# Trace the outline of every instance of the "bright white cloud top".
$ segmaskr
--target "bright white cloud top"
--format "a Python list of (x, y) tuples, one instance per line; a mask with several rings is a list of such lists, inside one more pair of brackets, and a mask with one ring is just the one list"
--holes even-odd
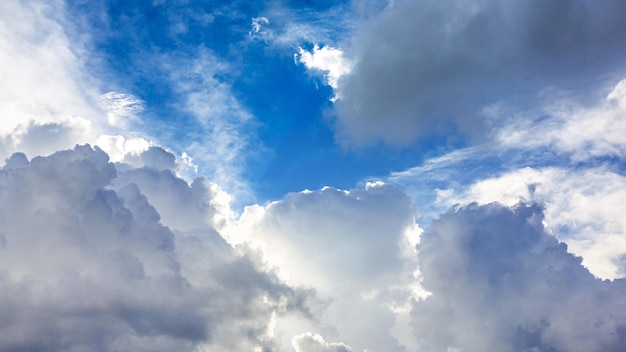
[(316, 2), (306, 5), (270, 1), (100, 1), (92, 2), (9, 0), (0, 4), (0, 240), (0, 351), (270, 351), (275, 352), (626, 351), (626, 137), (626, 5), (618, 0), (508, 4), (493, 0), (468, 1)]

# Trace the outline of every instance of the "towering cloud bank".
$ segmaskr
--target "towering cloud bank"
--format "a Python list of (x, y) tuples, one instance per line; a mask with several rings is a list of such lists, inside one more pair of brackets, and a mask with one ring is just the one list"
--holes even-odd
[[(22, 154), (14, 154), (0, 171), (0, 295), (3, 317), (0, 327), (0, 350), (83, 351), (91, 350), (108, 351), (141, 350), (159, 351), (188, 350), (203, 347), (207, 350), (251, 350), (264, 344), (268, 348), (267, 328), (275, 308), (295, 300), (296, 292), (282, 284), (274, 277), (259, 271), (247, 257), (238, 255), (210, 225), (211, 214), (210, 195), (199, 178), (191, 187), (167, 170), (154, 168), (157, 164), (119, 173), (103, 151), (85, 146), (44, 157), (37, 157), (30, 161)], [(162, 219), (142, 190), (150, 194), (155, 182), (160, 182), (163, 191), (156, 203), (168, 217)], [(182, 216), (180, 223), (173, 211)], [(208, 217), (197, 217), (201, 212)]]
[(275, 265), (290, 285), (313, 288), (326, 304), (319, 316), (319, 323), (278, 321), (287, 340), (309, 330), (313, 335), (303, 335), (293, 340), (298, 351), (309, 351), (312, 346), (320, 346), (315, 351), (344, 351), (338, 343), (343, 342), (359, 352), (366, 348), (376, 351), (391, 351), (402, 350), (401, 344), (409, 337), (392, 332), (397, 323), (398, 313), (407, 311), (416, 281), (412, 273), (416, 270), (415, 252), (411, 243), (416, 241), (420, 230), (415, 224), (415, 212), (407, 196), (395, 187), (383, 184), (368, 184), (365, 188), (346, 191), (328, 187), (318, 191), (308, 191), (290, 194), (280, 201), (274, 202), (265, 207), (257, 206), (247, 208), (240, 220), (236, 231), (240, 241), (248, 241), (266, 253), (269, 263)]
[[(105, 152), (86, 146), (28, 160), (24, 154), (14, 154), (0, 171), (0, 299), (4, 316), (0, 326), (0, 350), (66, 351), (179, 350), (212, 351), (365, 351), (623, 351), (626, 346), (626, 283), (623, 278), (605, 282), (591, 275), (560, 241), (545, 231), (543, 209), (535, 204), (519, 204), (511, 207), (493, 204), (454, 208), (434, 222), (412, 250), (421, 230), (415, 226), (415, 213), (405, 193), (386, 184), (368, 184), (365, 188), (345, 191), (329, 188), (292, 194), (280, 201), (247, 208), (237, 224), (228, 225), (218, 191), (201, 178), (189, 184), (172, 174), (174, 156), (156, 147), (142, 153), (137, 167), (110, 163)], [(419, 281), (430, 295), (420, 295)]]

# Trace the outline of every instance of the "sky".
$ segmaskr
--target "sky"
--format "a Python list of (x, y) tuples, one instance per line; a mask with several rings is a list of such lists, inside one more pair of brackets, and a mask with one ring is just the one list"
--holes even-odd
[(77, 0), (8, 0), (0, 2), (0, 318), (0, 351), (59, 351), (450, 352), (509, 351), (556, 352), (626, 351), (626, 55), (626, 5), (623, 1), (379, 0), (343, 1)]

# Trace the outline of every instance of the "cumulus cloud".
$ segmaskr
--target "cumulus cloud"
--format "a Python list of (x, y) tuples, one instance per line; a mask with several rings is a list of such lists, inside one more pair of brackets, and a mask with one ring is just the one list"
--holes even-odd
[(353, 350), (349, 347), (342, 343), (328, 343), (324, 340), (322, 336), (316, 334), (306, 333), (298, 335), (293, 338), (293, 347), (295, 348), (295, 352), (350, 352)]
[(624, 48), (621, 44), (626, 36), (626, 6), (620, 1), (605, 2), (600, 5), (593, 1), (508, 4), (498, 0), (420, 2), (392, 1), (376, 18), (362, 22), (357, 28), (351, 42), (343, 47), (347, 57), (355, 61), (354, 69), (339, 81), (337, 91), (339, 98), (336, 103), (337, 132), (343, 144), (360, 146), (383, 142), (402, 145), (434, 132), (459, 132), (471, 135), (484, 134), (486, 129), (480, 111), (485, 105), (504, 100), (523, 106), (538, 93), (550, 87), (575, 90), (580, 98), (587, 97), (587, 88), (605, 84), (606, 77), (623, 71)]
[[(274, 310), (302, 300), (299, 293), (281, 284), (275, 277), (261, 272), (247, 256), (236, 253), (210, 225), (210, 193), (201, 183), (189, 185), (169, 173), (159, 174), (158, 168), (171, 165), (171, 159), (158, 150), (143, 154), (149, 165), (134, 173), (129, 170), (119, 173), (103, 151), (84, 146), (28, 160), (24, 154), (14, 154), (0, 171), (0, 221), (1, 225), (0, 292), (4, 317), (0, 326), (0, 350), (84, 351), (89, 350), (113, 351), (130, 350), (250, 350), (271, 344), (265, 337)], [(150, 202), (157, 184), (162, 194)], [(183, 218), (174, 217), (177, 210), (179, 215), (190, 214)]]
[(413, 273), (416, 269), (413, 246), (420, 231), (414, 223), (415, 213), (406, 195), (394, 187), (383, 184), (369, 184), (365, 188), (345, 191), (328, 187), (318, 191), (308, 191), (290, 194), (283, 200), (271, 203), (265, 207), (253, 206), (246, 208), (234, 230), (224, 236), (231, 242), (248, 243), (264, 252), (267, 260), (291, 286), (314, 288), (318, 296), (328, 304), (320, 316), (320, 324), (278, 319), (277, 334), (287, 339), (307, 331), (315, 331), (331, 341), (341, 341), (360, 351), (366, 348), (384, 351), (402, 351), (406, 336), (396, 336), (391, 331), (398, 321), (398, 316), (414, 293), (412, 285), (416, 282)]
[(431, 230), (423, 234), (417, 250), (424, 287), (432, 293), (428, 298), (415, 302), (412, 313), (414, 333), (419, 345), (419, 350), (438, 351), (622, 351), (626, 346), (625, 283), (622, 278), (611, 282), (598, 280), (581, 265), (581, 259), (567, 252), (567, 246), (545, 232), (542, 210), (538, 205), (521, 203), (512, 207), (493, 204), (480, 206), (474, 205), (454, 209), (434, 221)]

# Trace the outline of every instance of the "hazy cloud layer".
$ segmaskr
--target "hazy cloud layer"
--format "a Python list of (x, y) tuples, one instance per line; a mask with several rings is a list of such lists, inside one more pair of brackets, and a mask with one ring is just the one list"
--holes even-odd
[(306, 333), (304, 334), (298, 335), (293, 338), (293, 345), (295, 349), (295, 352), (350, 352), (353, 350), (351, 348), (342, 343), (328, 343), (319, 335), (314, 335), (310, 333)]
[[(483, 112), (486, 117), (498, 122), (499, 126), (495, 130), (497, 140), (504, 148), (535, 149), (546, 147), (569, 156), (573, 162), (584, 162), (595, 158), (610, 157), (623, 159), (626, 155), (626, 141), (623, 137), (626, 133), (626, 122), (623, 117), (626, 112), (626, 80), (622, 79), (602, 98), (581, 104), (578, 98), (563, 92), (546, 93), (537, 106), (527, 111), (515, 111), (505, 104), (496, 104), (487, 108)], [(602, 94), (605, 89), (589, 92), (593, 96)]]
[(575, 91), (578, 97), (585, 97), (588, 88), (617, 83), (611, 76), (624, 73), (623, 58), (626, 50), (621, 44), (626, 36), (626, 4), (616, 0), (599, 3), (592, 1), (565, 1), (510, 3), (497, 0), (420, 2), (401, 0), (390, 3), (378, 17), (362, 22), (344, 53), (355, 63), (351, 72), (338, 81), (336, 109), (337, 116), (336, 127), (340, 143), (354, 146), (374, 144), (378, 141), (403, 145), (434, 132), (467, 135), (484, 135), (485, 121), (480, 115), (481, 107), (504, 100), (523, 106), (545, 89), (553, 87)]

